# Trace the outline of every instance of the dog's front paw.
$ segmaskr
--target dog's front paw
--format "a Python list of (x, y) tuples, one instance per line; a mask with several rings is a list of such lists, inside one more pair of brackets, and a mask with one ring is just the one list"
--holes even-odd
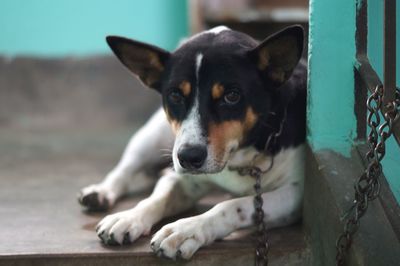
[(113, 206), (116, 200), (116, 196), (114, 192), (108, 187), (104, 186), (100, 184), (95, 184), (87, 187), (83, 188), (78, 196), (78, 200), (81, 205), (85, 207), (90, 211), (103, 211)]
[(186, 259), (190, 259), (193, 255), (200, 247), (213, 241), (213, 239), (206, 232), (205, 228), (206, 220), (202, 216), (197, 216), (179, 220), (173, 223), (166, 225), (155, 234), (151, 241), (151, 247), (158, 256), (174, 259), (181, 258)]
[(106, 216), (98, 225), (96, 228), (96, 231), (99, 237), (105, 244), (110, 245), (118, 245), (129, 244), (133, 242), (142, 235), (149, 235), (152, 225), (143, 221), (143, 213), (135, 209), (131, 210), (125, 211)]

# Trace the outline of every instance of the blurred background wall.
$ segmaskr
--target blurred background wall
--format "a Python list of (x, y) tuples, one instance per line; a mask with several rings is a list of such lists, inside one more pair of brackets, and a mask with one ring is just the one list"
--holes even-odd
[(88, 55), (108, 53), (109, 51), (104, 39), (106, 35), (123, 35), (155, 44), (170, 50), (174, 48), (179, 40), (188, 35), (188, 23), (187, 0), (149, 0), (143, 1), (121, 0), (41, 0), (1, 0), (0, 5), (0, 54), (11, 56), (20, 55), (51, 56), (82, 55)]
[(307, 27), (308, 15), (308, 0), (160, 0), (133, 1), (129, 0), (81, 0), (1, 0), (0, 5), (0, 54), (9, 56), (24, 55), (44, 56), (48, 57), (78, 55), (78, 56), (100, 54), (110, 52), (103, 39), (108, 34), (123, 35), (158, 45), (169, 50), (174, 49), (179, 40), (191, 33), (195, 33), (216, 25), (225, 24), (235, 29), (244, 31), (260, 39), (264, 38), (273, 32), (293, 23), (300, 23)]
[(180, 40), (188, 35), (188, 9), (186, 0), (149, 0), (143, 1), (121, 0), (1, 0), (0, 5), (0, 125), (2, 129), (30, 130), (34, 128), (46, 131), (50, 129), (103, 128), (135, 127), (143, 122), (160, 104), (159, 95), (153, 91), (143, 87), (134, 77), (127, 72), (111, 53), (105, 41), (106, 35), (121, 35), (148, 42), (172, 51)]
[(214, 26), (224, 24), (234, 29), (246, 32), (258, 39), (263, 39), (273, 32), (290, 24), (301, 23), (306, 27), (308, 19), (308, 0), (149, 0), (143, 1), (123, 0), (0, 0), (0, 128), (33, 129), (90, 127), (115, 129), (122, 126), (143, 123), (160, 103), (160, 98), (157, 93), (142, 86), (137, 79), (128, 73), (111, 53), (105, 42), (105, 35), (121, 35), (157, 45), (168, 50), (173, 50), (182, 38)]

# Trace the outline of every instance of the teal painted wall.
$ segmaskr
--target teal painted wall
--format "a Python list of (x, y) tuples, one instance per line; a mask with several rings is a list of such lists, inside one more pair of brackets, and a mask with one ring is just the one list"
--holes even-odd
[(143, 1), (121, 0), (0, 0), (0, 55), (6, 55), (10, 56), (21, 55), (49, 56), (84, 55), (100, 54), (109, 52), (104, 39), (107, 34), (123, 35), (158, 45), (166, 49), (173, 49), (181, 38), (188, 34), (187, 11), (187, 0), (147, 0)]
[[(354, 86), (353, 67), (356, 63), (355, 56), (355, 25), (358, 0), (339, 0), (335, 1), (323, 0), (310, 0), (310, 31), (309, 54), (309, 89), (308, 122), (309, 131), (308, 139), (314, 150), (325, 149), (331, 149), (347, 156), (352, 146), (355, 135), (356, 121), (354, 114)], [(383, 0), (368, 0), (368, 55), (373, 66), (382, 79), (383, 63)], [(400, 203), (400, 148), (392, 137), (387, 144), (387, 154), (382, 163), (385, 175), (396, 198)], [(397, 34), (397, 69), (396, 73), (398, 87), (400, 83), (400, 34)], [(400, 0), (397, 0), (397, 8), (396, 13), (400, 15)], [(400, 29), (400, 19), (397, 17), (397, 33)]]
[(355, 22), (356, 2), (351, 0), (310, 0), (309, 70), (308, 113), (308, 140), (314, 150), (325, 149), (332, 149), (348, 157), (356, 132), (356, 121), (354, 113), (354, 75), (353, 68), (355, 61)]
[[(383, 76), (383, 11), (384, 13), (383, 4), (383, 0), (368, 0), (368, 56), (372, 65), (382, 80)], [(382, 163), (383, 165), (384, 173), (397, 200), (400, 204), (400, 148), (392, 137), (387, 143), (387, 153)], [(396, 71), (397, 86), (400, 86), (400, 16), (400, 0), (396, 0), (397, 25), (396, 44), (397, 44)]]

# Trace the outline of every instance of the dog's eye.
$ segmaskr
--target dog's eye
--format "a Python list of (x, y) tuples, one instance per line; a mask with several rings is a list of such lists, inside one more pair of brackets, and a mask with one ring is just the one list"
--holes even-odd
[(240, 101), (241, 97), (241, 96), (238, 92), (234, 91), (230, 91), (224, 95), (224, 102), (230, 105), (232, 105), (236, 104)]
[(174, 104), (182, 104), (184, 101), (184, 97), (178, 92), (171, 92), (168, 96), (169, 101)]

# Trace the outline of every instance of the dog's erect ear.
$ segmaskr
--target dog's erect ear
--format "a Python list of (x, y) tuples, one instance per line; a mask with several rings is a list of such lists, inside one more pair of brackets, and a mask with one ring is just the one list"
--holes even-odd
[(160, 89), (160, 79), (165, 67), (165, 64), (169, 57), (170, 53), (160, 48), (147, 44), (122, 37), (114, 36), (107, 36), (106, 41), (114, 53), (118, 58), (133, 74), (137, 75), (144, 84), (159, 91)]
[(293, 70), (296, 66), (301, 57), (303, 48), (303, 27), (296, 25), (287, 28), (269, 37), (262, 42), (250, 52), (250, 55), (256, 63), (259, 69), (267, 79), (269, 81), (278, 86), (285, 82), (290, 76)]

